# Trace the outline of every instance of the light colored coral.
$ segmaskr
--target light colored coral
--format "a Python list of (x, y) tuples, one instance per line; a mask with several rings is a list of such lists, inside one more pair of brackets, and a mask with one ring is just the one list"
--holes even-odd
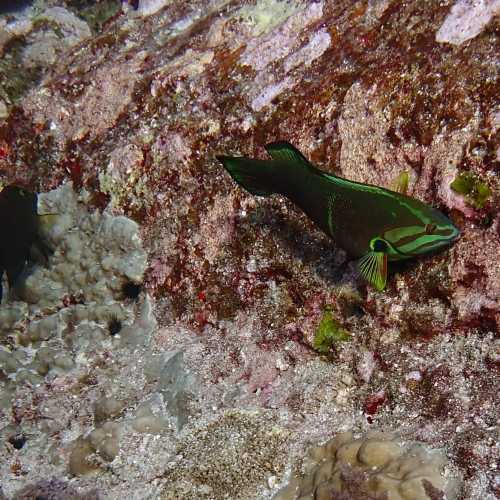
[(284, 68), (287, 73), (296, 67), (302, 64), (309, 66), (313, 61), (321, 56), (329, 47), (331, 43), (331, 35), (325, 30), (320, 30), (312, 35), (308, 43), (298, 51), (287, 57), (284, 63)]
[(436, 41), (442, 43), (449, 43), (455, 45), (459, 45), (479, 35), (493, 17), (500, 14), (500, 0), (458, 0), (452, 7), (449, 14), (436, 34)]
[(92, 459), (92, 455), (95, 455), (95, 450), (89, 441), (80, 437), (79, 439), (74, 442), (70, 455), (69, 462), (69, 472), (76, 476), (86, 475), (97, 471), (99, 467)]
[[(2, 346), (0, 352), (0, 368), (11, 374), (9, 380), (0, 382), (2, 389), (9, 393), (24, 382), (39, 384), (47, 374), (61, 375), (88, 363), (87, 354), (105, 347), (145, 343), (156, 326), (149, 299), (145, 298), (139, 310), (135, 312), (133, 304), (124, 305), (121, 288), (125, 282), (140, 282), (146, 267), (146, 256), (138, 233), (139, 227), (134, 221), (122, 216), (113, 216), (107, 213), (89, 212), (73, 190), (70, 183), (53, 191), (39, 194), (39, 213), (44, 214), (42, 228), (43, 237), (49, 242), (53, 250), (46, 267), (34, 266), (8, 294), (16, 300), (4, 300), (0, 309), (0, 333), (12, 339), (8, 346)], [(129, 332), (130, 326), (125, 323), (116, 336), (112, 337), (108, 328), (109, 321), (125, 322), (134, 316), (133, 333)]]
[(51, 91), (43, 89), (28, 96), (25, 102), (26, 110), (31, 113), (35, 122), (42, 123), (49, 121), (51, 130), (55, 137), (63, 143), (68, 140), (74, 140), (81, 139), (86, 136), (95, 137), (112, 127), (120, 115), (132, 100), (134, 87), (139, 78), (140, 70), (147, 53), (139, 51), (131, 60), (113, 61), (109, 67), (102, 66), (96, 71), (95, 76), (85, 89), (82, 95), (77, 100), (70, 102), (60, 92), (56, 91), (48, 102), (46, 93)]
[[(28, 35), (28, 29), (33, 29), (33, 33), (29, 34), (27, 38), (27, 44), (23, 52), (23, 63), (27, 68), (40, 66), (45, 67), (54, 63), (67, 49), (88, 38), (91, 36), (91, 31), (87, 23), (63, 7), (55, 6), (46, 10), (31, 20), (27, 20), (22, 23), (17, 23), (16, 31), (23, 31), (25, 35)], [(36, 29), (37, 23), (44, 23), (55, 28), (40, 30)]]
[(2, 55), (4, 46), (10, 41), (16, 37), (20, 36), (24, 36), (31, 32), (33, 28), (33, 22), (29, 19), (21, 19), (15, 20), (9, 23), (5, 20), (1, 19), (0, 22), (0, 55)]
[(132, 208), (141, 208), (149, 206), (152, 201), (152, 195), (146, 187), (146, 176), (142, 167), (144, 160), (144, 155), (140, 148), (134, 144), (130, 144), (122, 148), (118, 148), (110, 154), (110, 160), (106, 168), (99, 173), (99, 181), (101, 192), (111, 195), (111, 205), (115, 207), (119, 206), (125, 202)]
[(251, 66), (254, 70), (262, 70), (270, 64), (287, 56), (299, 43), (299, 36), (300, 31), (310, 24), (320, 19), (323, 11), (323, 5), (320, 1), (319, 3), (313, 3), (308, 6), (297, 11), (284, 22), (282, 26), (274, 32), (269, 33), (269, 35), (251, 40), (242, 55), (240, 60), (242, 64)]
[(406, 444), (389, 434), (373, 432), (356, 439), (350, 431), (338, 435), (323, 445), (312, 449), (304, 467), (304, 473), (293, 478), (288, 486), (283, 489), (275, 496), (273, 500), (290, 500), (312, 498), (333, 498), (335, 494), (351, 495), (358, 494), (364, 498), (386, 498), (390, 500), (430, 500), (429, 485), (445, 494), (447, 499), (457, 498), (459, 487), (459, 480), (443, 475), (443, 469), (447, 462), (442, 453), (428, 450), (420, 443)]
[(147, 295), (137, 316), (136, 320), (130, 325), (123, 328), (120, 332), (119, 337), (122, 345), (129, 346), (143, 345), (147, 344), (152, 333), (156, 327), (156, 320), (153, 312), (151, 300)]
[(274, 98), (275, 98), (285, 90), (293, 87), (293, 80), (288, 77), (278, 83), (273, 83), (262, 89), (260, 93), (251, 101), (251, 106), (254, 111), (259, 111), (269, 105)]
[(154, 434), (159, 434), (169, 427), (165, 418), (161, 414), (163, 410), (163, 399), (160, 394), (155, 394), (151, 400), (140, 405), (136, 411), (136, 417), (132, 420), (131, 424), (134, 430), (141, 433)]
[(9, 111), (5, 103), (1, 98), (0, 100), (0, 120), (2, 120), (8, 117), (9, 113)]
[(120, 424), (110, 422), (106, 422), (100, 427), (95, 429), (86, 437), (81, 436), (73, 443), (70, 454), (69, 461), (69, 472), (77, 476), (86, 475), (97, 471), (101, 465), (101, 461), (110, 462), (118, 455), (120, 449), (119, 444), (120, 436), (122, 429)]
[(118, 416), (123, 410), (125, 406), (125, 401), (116, 398), (112, 396), (108, 397), (103, 397), (94, 403), (94, 418), (96, 422), (100, 422)]
[(372, 377), (373, 374), (376, 367), (376, 360), (373, 352), (367, 351), (365, 350), (360, 353), (360, 356), (356, 366), (356, 370), (360, 378), (363, 382), (368, 383)]
[(91, 37), (91, 32), (89, 27), (86, 22), (72, 12), (62, 7), (54, 6), (41, 13), (36, 19), (38, 21), (47, 21), (57, 24), (64, 36), (65, 43), (69, 46), (73, 45), (86, 38)]
[(107, 461), (111, 461), (119, 454), (119, 442), (121, 430), (120, 424), (111, 422), (106, 422), (100, 427), (91, 432), (88, 438), (90, 443), (103, 459)]

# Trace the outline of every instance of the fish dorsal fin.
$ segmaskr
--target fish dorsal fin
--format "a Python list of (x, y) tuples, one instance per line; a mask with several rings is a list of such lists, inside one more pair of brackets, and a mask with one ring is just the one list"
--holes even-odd
[(367, 281), (379, 291), (381, 291), (385, 288), (387, 277), (387, 254), (383, 252), (370, 251), (359, 260), (358, 267), (361, 274)]
[(403, 194), (407, 194), (409, 183), (409, 175), (408, 171), (403, 171), (392, 181), (390, 186), (390, 190)]
[(301, 152), (291, 144), (285, 141), (279, 141), (270, 143), (265, 146), (267, 152), (274, 160), (278, 160), (283, 161), (296, 163), (309, 166), (310, 164), (309, 162)]

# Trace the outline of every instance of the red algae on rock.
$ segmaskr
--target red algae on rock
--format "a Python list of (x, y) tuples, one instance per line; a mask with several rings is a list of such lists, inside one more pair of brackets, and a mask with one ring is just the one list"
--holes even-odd
[[(20, 184), (35, 192), (46, 192), (72, 180), (63, 190), (73, 191), (89, 223), (68, 228), (54, 261), (60, 272), (93, 283), (92, 289), (72, 289), (53, 303), (44, 295), (29, 303), (26, 296), (0, 309), (9, 330), (0, 340), (0, 401), (0, 431), (3, 441), (20, 434), (28, 438), (21, 450), (7, 443), (0, 460), (3, 493), (12, 498), (24, 491), (48, 491), (48, 478), (58, 478), (53, 484), (110, 497), (192, 498), (271, 498), (291, 478), (286, 472), (301, 467), (308, 449), (320, 446), (339, 433), (382, 429), (396, 432), (401, 439), (443, 449), (449, 463), (446, 475), (465, 477), (462, 498), (493, 498), (497, 492), (498, 439), (496, 435), (500, 298), (498, 163), (500, 149), (498, 87), (499, 19), (496, 0), (404, 2), (395, 1), (203, 0), (141, 0), (122, 8), (52, 64), (28, 71), (20, 56), (26, 41), (22, 23), (15, 40), (4, 43), (4, 30), (13, 20), (0, 20), (0, 185)], [(387, 187), (402, 170), (410, 172), (409, 193), (446, 213), (461, 230), (461, 238), (444, 253), (403, 264), (391, 273), (384, 294), (366, 287), (356, 274), (354, 263), (283, 197), (254, 198), (237, 187), (214, 159), (217, 154), (237, 153), (263, 158), (265, 143), (280, 139), (292, 142), (321, 168), (350, 179)], [(125, 220), (139, 231), (149, 269), (126, 280), (142, 286), (134, 300), (123, 295), (124, 280), (110, 268), (104, 279), (81, 268), (73, 243), (87, 238), (98, 249), (97, 220)], [(326, 307), (350, 337), (322, 355), (313, 349), (315, 332)], [(492, 192), (483, 204), (473, 203), (449, 186), (464, 174), (484, 182)], [(82, 438), (92, 473), (70, 477), (72, 446)], [(101, 436), (108, 428), (113, 452), (105, 461), (99, 453), (106, 440), (90, 446), (86, 440)], [(117, 413), (95, 410), (107, 399), (127, 402)], [(122, 256), (125, 237), (117, 231), (110, 253)], [(101, 295), (109, 286), (117, 293), (110, 306)], [(13, 69), (11, 85), (5, 86), (5, 59)], [(32, 294), (40, 268), (25, 279)], [(64, 2), (75, 14), (81, 2)], [(48, 7), (61, 7), (63, 2), (45, 0)]]

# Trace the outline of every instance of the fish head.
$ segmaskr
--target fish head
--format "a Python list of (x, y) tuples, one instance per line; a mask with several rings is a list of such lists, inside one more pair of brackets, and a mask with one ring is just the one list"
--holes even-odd
[(366, 254), (362, 256), (358, 263), (360, 274), (379, 291), (385, 288), (387, 277), (387, 262), (406, 259), (437, 251), (453, 242), (459, 235), (459, 231), (443, 214), (439, 213), (431, 222), (427, 220), (420, 224), (394, 227), (371, 239)]
[(426, 210), (422, 212), (418, 221), (414, 219), (411, 225), (402, 225), (388, 229), (379, 236), (372, 239), (369, 246), (375, 245), (382, 246), (383, 241), (387, 248), (384, 250), (387, 254), (389, 260), (399, 260), (423, 255), (435, 252), (440, 250), (454, 242), (460, 235), (459, 229), (443, 214), (437, 210), (430, 207), (426, 206)]

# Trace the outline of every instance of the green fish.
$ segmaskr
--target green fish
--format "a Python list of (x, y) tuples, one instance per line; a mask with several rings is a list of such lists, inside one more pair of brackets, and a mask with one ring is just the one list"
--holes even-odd
[[(358, 259), (358, 268), (362, 276), (379, 291), (386, 287), (388, 262), (408, 259), (434, 252), (451, 244), (460, 235), (459, 231), (446, 216), (436, 209), (403, 193), (368, 184), (350, 181), (322, 171), (309, 162), (295, 147), (283, 141), (267, 144), (265, 148), (271, 160), (260, 160), (244, 157), (216, 156), (237, 183), (252, 194), (262, 196), (274, 194), (284, 195), (292, 201), (329, 236), (353, 258)], [(405, 192), (408, 182), (407, 173), (400, 176), (397, 189)]]
[(40, 218), (37, 214), (37, 194), (28, 191), (19, 187), (10, 185), (4, 188), (0, 193), (0, 302), (2, 298), (2, 279), (4, 271), (6, 272), (10, 290), (25, 269), (28, 262), (39, 261), (46, 263), (51, 250), (47, 243), (41, 238), (39, 222)]

